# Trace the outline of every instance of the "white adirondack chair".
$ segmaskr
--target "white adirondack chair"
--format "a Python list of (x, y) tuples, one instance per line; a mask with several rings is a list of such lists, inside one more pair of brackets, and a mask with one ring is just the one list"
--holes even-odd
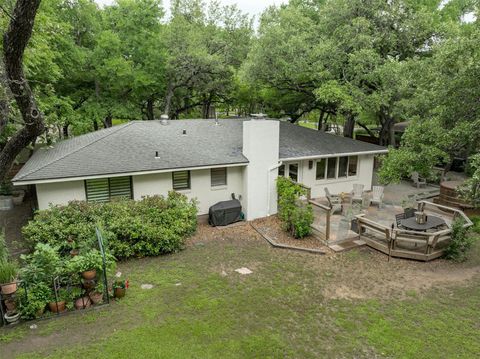
[(382, 204), (384, 196), (384, 187), (380, 186), (373, 186), (372, 191), (372, 196), (371, 203), (373, 204), (377, 204), (380, 208)]
[(351, 194), (350, 201), (352, 204), (355, 200), (355, 202), (362, 202), (363, 200), (364, 185), (362, 184), (353, 184), (353, 189), (350, 194)]

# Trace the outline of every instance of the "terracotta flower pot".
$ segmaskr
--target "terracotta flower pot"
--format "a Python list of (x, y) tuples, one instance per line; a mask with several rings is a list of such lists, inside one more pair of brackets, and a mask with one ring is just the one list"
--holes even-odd
[(83, 287), (88, 290), (90, 290), (94, 288), (95, 288), (96, 284), (95, 280), (84, 280), (83, 283)]
[(124, 288), (115, 288), (114, 291), (114, 297), (117, 298), (122, 298), (124, 297), (126, 293), (126, 289)]
[(101, 303), (103, 300), (103, 293), (99, 292), (93, 292), (89, 294), (89, 296), (93, 304), (96, 304), (94, 305)]
[(11, 283), (9, 284), (5, 284), (1, 285), (1, 293), (4, 295), (9, 295), (15, 293), (17, 290), (17, 283)]
[(84, 297), (76, 299), (74, 305), (77, 310), (82, 309), (84, 309), (90, 307), (92, 303), (90, 298), (87, 296), (85, 297)]
[(16, 303), (14, 299), (9, 298), (4, 301), (7, 311), (11, 312), (15, 311), (16, 307)]
[(65, 301), (61, 301), (59, 302), (49, 302), (48, 305), (51, 312), (56, 313), (63, 312), (65, 311), (66, 303)]
[(96, 269), (82, 272), (82, 277), (86, 280), (91, 280), (95, 279), (96, 275)]

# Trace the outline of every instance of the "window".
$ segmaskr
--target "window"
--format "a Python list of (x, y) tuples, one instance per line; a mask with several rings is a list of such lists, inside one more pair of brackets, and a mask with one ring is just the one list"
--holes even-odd
[(322, 159), (316, 162), (316, 180), (323, 180), (325, 179), (326, 165), (326, 159)]
[(174, 172), (172, 173), (173, 185), (173, 189), (176, 190), (186, 190), (190, 189), (190, 171), (177, 171), (179, 172)]
[(348, 163), (349, 158), (347, 157), (340, 157), (338, 163), (338, 178), (345, 178), (347, 177)]
[(327, 179), (334, 179), (336, 178), (337, 166), (337, 158), (335, 157), (331, 157), (333, 158), (328, 158), (327, 163)]
[(223, 186), (227, 185), (227, 168), (214, 168), (216, 169), (211, 169), (211, 186), (214, 187)]
[(298, 164), (289, 164), (289, 178), (295, 182), (298, 182)]
[(278, 169), (278, 176), (280, 176), (284, 177), (285, 175), (285, 165), (281, 165)]
[(133, 198), (132, 184), (131, 177), (116, 177), (114, 178), (108, 178), (87, 180), (85, 181), (86, 197), (88, 202), (108, 202), (114, 199), (124, 198), (131, 199)]
[(350, 158), (349, 156), (348, 174), (349, 178), (351, 176), (356, 176), (357, 174), (358, 156), (351, 156)]

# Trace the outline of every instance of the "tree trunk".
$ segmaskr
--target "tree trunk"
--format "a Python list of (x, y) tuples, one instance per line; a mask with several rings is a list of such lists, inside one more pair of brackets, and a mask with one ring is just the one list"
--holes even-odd
[(63, 134), (63, 138), (66, 139), (69, 137), (69, 132), (68, 127), (69, 129), (69, 124), (65, 124), (62, 129)]
[(98, 123), (97, 120), (93, 120), (93, 125), (94, 131), (98, 131), (99, 129)]
[(112, 127), (113, 123), (112, 122), (113, 118), (111, 114), (112, 113), (108, 113), (104, 120), (103, 119), (104, 128), (108, 128)]
[(154, 102), (153, 98), (149, 98), (147, 101), (146, 112), (147, 120), (152, 121), (154, 120)]
[(353, 114), (348, 114), (346, 120), (344, 127), (343, 134), (344, 137), (353, 138), (355, 125), (355, 118)]
[(25, 77), (23, 70), (23, 55), (26, 47), (31, 36), (35, 18), (41, 0), (17, 0), (8, 29), (4, 35), (3, 44), (3, 51), (5, 68), (8, 84), (12, 94), (16, 102), (24, 122), (24, 126), (19, 130), (9, 139), (0, 153), (0, 180), (4, 179), (18, 154), (45, 131), (45, 126), (43, 116), (38, 107), (31, 89)]
[(318, 131), (322, 131), (323, 127), (323, 122), (325, 114), (325, 112), (323, 111), (321, 111), (320, 114), (318, 121), (317, 129)]
[(382, 125), (379, 136), (379, 144), (382, 146), (387, 146), (392, 143), (391, 142), (391, 132), (393, 131), (394, 119), (388, 116), (383, 119), (382, 123), (381, 121)]

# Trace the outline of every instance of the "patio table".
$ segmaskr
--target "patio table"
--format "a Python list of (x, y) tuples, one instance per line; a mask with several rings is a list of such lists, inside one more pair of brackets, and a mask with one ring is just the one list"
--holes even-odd
[(446, 224), (445, 220), (439, 217), (431, 215), (427, 215), (427, 219), (425, 223), (421, 224), (417, 223), (416, 221), (416, 217), (413, 217), (401, 220), (400, 222), (402, 226), (410, 230), (419, 231), (426, 231), (440, 226)]

